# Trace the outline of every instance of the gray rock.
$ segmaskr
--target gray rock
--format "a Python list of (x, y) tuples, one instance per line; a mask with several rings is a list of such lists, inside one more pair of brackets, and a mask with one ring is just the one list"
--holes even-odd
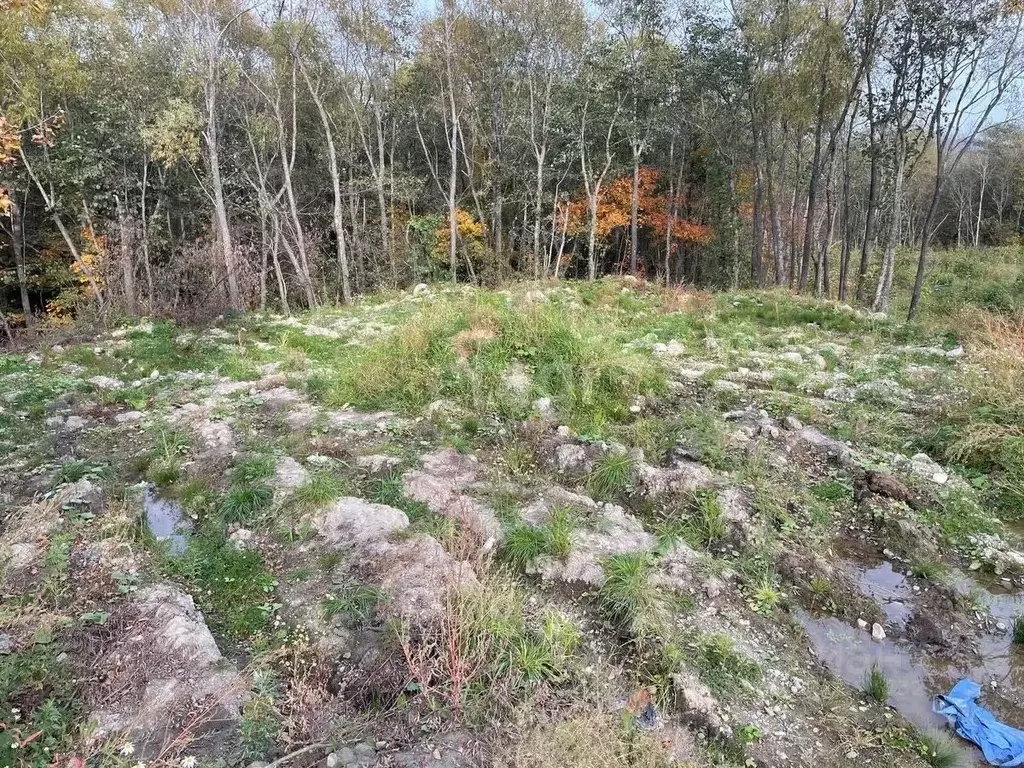
[(375, 545), (395, 533), (408, 528), (409, 522), (405, 513), (401, 510), (382, 504), (376, 504), (353, 497), (343, 497), (316, 514), (313, 519), (313, 524), (323, 538), (330, 544), (336, 546), (354, 546), (372, 552), (377, 550)]
[(503, 538), (502, 527), (491, 507), (465, 493), (476, 481), (480, 465), (450, 447), (422, 456), (423, 468), (408, 471), (403, 477), (406, 493), (409, 498), (423, 503), (434, 513), (458, 520), (486, 546), (491, 541), (491, 546)]
[(308, 473), (296, 459), (286, 456), (278, 459), (275, 468), (274, 482), (277, 490), (283, 494), (289, 493), (304, 484), (308, 478)]
[(578, 528), (571, 533), (570, 554), (563, 560), (544, 558), (535, 566), (535, 570), (545, 579), (599, 586), (604, 583), (605, 576), (602, 564), (610, 555), (652, 551), (657, 543), (656, 539), (644, 530), (641, 523), (618, 506), (609, 504), (602, 507), (592, 529)]
[(134, 423), (144, 419), (144, 414), (139, 411), (132, 410), (129, 411), (117, 413), (114, 418), (115, 423), (122, 424)]
[(540, 417), (542, 421), (550, 423), (557, 423), (559, 419), (558, 413), (550, 397), (543, 397), (534, 401), (532, 405), (533, 409)]
[(872, 625), (871, 633), (874, 640), (880, 642), (886, 640), (886, 634), (883, 627), (877, 622)]
[(779, 354), (777, 359), (783, 362), (794, 364), (803, 364), (804, 361), (803, 356), (798, 352), (790, 351)]
[(953, 349), (946, 352), (945, 354), (945, 358), (954, 360), (962, 357), (966, 354), (963, 346), (958, 346)]
[(86, 380), (97, 389), (117, 389), (122, 387), (125, 385), (120, 380), (104, 376), (96, 376)]
[(64, 429), (69, 432), (78, 431), (86, 427), (87, 422), (83, 417), (76, 415), (72, 415), (67, 418), (63, 425)]
[(356, 457), (356, 465), (372, 476), (382, 475), (398, 467), (401, 463), (401, 459), (397, 457), (380, 454), (367, 455)]
[(592, 468), (593, 464), (588, 459), (587, 454), (583, 446), (573, 443), (569, 443), (558, 446), (556, 450), (555, 463), (556, 468), (561, 472), (585, 472)]
[(4, 633), (0, 633), (0, 655), (10, 655), (13, 651), (13, 638), (10, 634)]
[(796, 417), (788, 414), (783, 420), (783, 425), (786, 430), (793, 431), (799, 430), (803, 428), (802, 422)]

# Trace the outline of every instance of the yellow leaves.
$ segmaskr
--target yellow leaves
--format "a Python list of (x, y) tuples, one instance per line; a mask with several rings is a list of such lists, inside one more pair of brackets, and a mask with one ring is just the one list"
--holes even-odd
[(102, 287), (104, 282), (100, 273), (103, 264), (106, 258), (107, 245), (105, 236), (95, 234), (91, 227), (86, 226), (80, 231), (85, 246), (80, 254), (80, 262), (72, 263), (70, 269), (83, 287), (83, 292), (91, 296), (92, 287), (89, 280), (98, 287)]
[(21, 145), (20, 134), (16, 126), (10, 123), (4, 115), (0, 113), (0, 167), (9, 167), (14, 165), (15, 161), (15, 157)]
[[(487, 230), (484, 224), (475, 220), (471, 213), (461, 208), (457, 208), (455, 213), (457, 236), (464, 245), (472, 251), (482, 244)], [(433, 253), (438, 260), (444, 261), (448, 258), (450, 238), (450, 224), (446, 222), (435, 230), (436, 245)]]
[(0, 216), (6, 216), (10, 214), (11, 210), (11, 199), (8, 190), (4, 187), (0, 185)]
[(194, 106), (180, 99), (174, 99), (169, 102), (167, 107), (159, 114), (155, 122), (142, 130), (142, 137), (149, 146), (152, 157), (167, 168), (182, 160), (192, 165), (199, 161), (201, 149), (202, 118)]
[(25, 13), (35, 19), (43, 18), (49, 9), (50, 3), (46, 0), (0, 0), (0, 13)]

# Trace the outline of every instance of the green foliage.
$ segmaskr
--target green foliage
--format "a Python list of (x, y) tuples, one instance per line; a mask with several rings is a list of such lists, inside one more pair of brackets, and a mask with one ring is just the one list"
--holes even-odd
[(371, 622), (376, 613), (378, 605), (382, 597), (380, 590), (374, 587), (349, 581), (333, 588), (333, 592), (325, 597), (322, 603), (322, 612), (324, 616), (328, 620), (336, 616), (344, 616), (354, 627), (361, 627)]
[(503, 547), (503, 557), (513, 567), (520, 570), (532, 565), (535, 561), (546, 553), (549, 542), (546, 531), (539, 527), (527, 525), (521, 525), (514, 528), (507, 533)]
[(215, 530), (203, 529), (200, 534), (191, 538), (185, 554), (166, 563), (169, 572), (185, 580), (213, 630), (238, 640), (248, 640), (262, 630), (278, 607), (272, 600), (277, 582), (264, 568), (259, 554), (253, 551), (241, 550)]
[(970, 757), (955, 739), (946, 732), (935, 729), (931, 729), (920, 734), (918, 752), (925, 763), (934, 768), (968, 768), (973, 762)]
[(598, 593), (598, 601), (604, 611), (621, 630), (642, 635), (656, 628), (660, 621), (661, 598), (657, 588), (651, 584), (650, 579), (653, 568), (651, 557), (645, 553), (613, 555), (603, 564), (605, 580)]
[(703, 681), (717, 695), (730, 695), (742, 690), (752, 690), (755, 684), (761, 681), (763, 674), (758, 664), (736, 650), (732, 640), (728, 635), (715, 634), (698, 636), (688, 647), (687, 659)]
[(72, 682), (74, 672), (60, 642), (49, 636), (44, 639), (41, 633), (37, 642), (24, 650), (0, 656), (0, 722), (6, 727), (0, 727), (0, 764), (44, 768), (52, 764), (53, 755), (69, 746), (76, 734), (73, 727), (81, 708), (75, 697)]
[(681, 530), (683, 538), (693, 547), (706, 549), (725, 538), (728, 532), (728, 528), (724, 513), (716, 493), (710, 490), (702, 490), (695, 493), (692, 500), (688, 517), (683, 521)]
[(72, 483), (85, 479), (96, 481), (103, 481), (110, 480), (113, 475), (111, 467), (106, 464), (100, 464), (82, 460), (71, 460), (63, 464), (55, 475), (53, 483), (54, 487)]
[(610, 452), (605, 454), (596, 462), (593, 470), (589, 475), (587, 483), (589, 491), (593, 497), (603, 500), (614, 500), (624, 495), (631, 487), (634, 467), (632, 458), (628, 454)]
[(865, 674), (864, 689), (864, 693), (870, 698), (879, 703), (885, 703), (889, 696), (889, 683), (884, 673), (877, 664), (873, 664), (869, 671)]
[(1012, 636), (1014, 644), (1024, 646), (1024, 617), (1019, 616), (1014, 619), (1012, 631)]
[(277, 700), (279, 696), (279, 686), (275, 675), (268, 669), (258, 669), (254, 671), (250, 694), (243, 705), (242, 716), (238, 731), (243, 760), (256, 760), (269, 756), (275, 748), (275, 743), (281, 728), (280, 717), (278, 713)]
[(221, 514), (225, 522), (246, 525), (252, 524), (257, 518), (260, 512), (264, 511), (270, 504), (273, 494), (272, 489), (268, 486), (259, 485), (257, 486), (233, 486), (228, 492), (221, 504)]
[(247, 458), (232, 469), (232, 482), (238, 485), (254, 485), (273, 476), (276, 468), (276, 462), (273, 456), (265, 455), (258, 455)]
[(292, 498), (295, 503), (302, 509), (312, 510), (324, 507), (347, 493), (350, 489), (349, 484), (343, 479), (328, 471), (318, 471), (311, 474), (305, 482), (297, 488)]

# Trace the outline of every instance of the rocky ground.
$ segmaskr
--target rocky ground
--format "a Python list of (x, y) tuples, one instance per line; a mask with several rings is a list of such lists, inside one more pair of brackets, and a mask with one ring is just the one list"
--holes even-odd
[(1010, 723), (1024, 725), (1024, 654), (1012, 643), (1024, 560), (1014, 514), (1020, 511), (1024, 440), (996, 386), (1007, 363), (958, 328), (907, 326), (840, 305), (769, 293), (703, 295), (620, 280), (595, 284), (529, 286), (506, 292), (424, 287), (302, 317), (243, 317), (200, 330), (148, 323), (0, 359), (0, 569), (0, 765), (234, 765), (785, 766), (970, 764), (977, 755), (942, 734), (929, 700), (966, 675), (985, 685), (985, 704)]

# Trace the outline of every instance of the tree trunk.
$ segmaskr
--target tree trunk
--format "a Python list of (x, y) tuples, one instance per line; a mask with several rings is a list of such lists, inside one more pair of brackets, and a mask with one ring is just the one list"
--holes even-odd
[(127, 201), (123, 201), (115, 195), (115, 203), (119, 228), (119, 244), (120, 262), (126, 307), (130, 315), (134, 317), (138, 315), (134, 279), (134, 265), (131, 255), (131, 249), (129, 239), (126, 205)]
[(226, 207), (220, 166), (219, 143), (219, 133), (217, 119), (217, 80), (219, 76), (217, 56), (210, 53), (205, 88), (205, 96), (207, 112), (207, 122), (205, 138), (213, 197), (217, 236), (225, 269), (229, 304), (232, 309), (239, 310), (244, 309), (237, 277), (236, 262)]
[(9, 213), (11, 220), (11, 242), (14, 255), (21, 303), (26, 328), (32, 330), (35, 326), (35, 319), (32, 309), (28, 289), (27, 272), (23, 244), (23, 227), (20, 207), (12, 190), (10, 198)]
[(764, 234), (763, 219), (764, 194), (758, 136), (756, 127), (753, 132), (754, 199), (752, 218), (753, 239), (751, 257), (751, 278), (755, 287), (762, 288), (764, 284), (762, 255)]
[(338, 266), (341, 278), (342, 300), (347, 303), (352, 300), (352, 293), (345, 235), (340, 172), (338, 165), (336, 146), (334, 141), (333, 132), (329, 117), (318, 91), (311, 81), (300, 59), (299, 66), (318, 112), (325, 135), (328, 152), (329, 171), (332, 183), (333, 199), (333, 225), (335, 229)]
[(635, 143), (632, 150), (633, 162), (633, 174), (631, 196), (630, 235), (630, 274), (636, 277), (638, 266), (638, 219), (639, 197), (639, 170), (640, 146)]

